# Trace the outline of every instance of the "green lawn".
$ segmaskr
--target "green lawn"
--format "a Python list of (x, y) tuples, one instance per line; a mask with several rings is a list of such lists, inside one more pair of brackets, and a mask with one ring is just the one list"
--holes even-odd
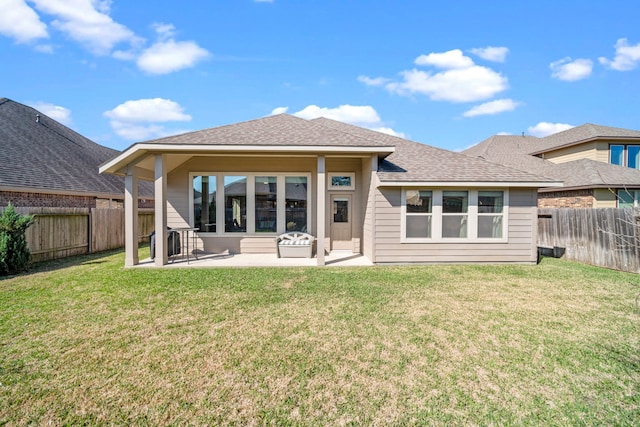
[(124, 269), (122, 252), (110, 253), (41, 265), (31, 273), (0, 281), (0, 425), (218, 425), (223, 424), (266, 425), (637, 425), (640, 415), (640, 318), (635, 299), (640, 291), (640, 276), (546, 258), (539, 266), (427, 266), (348, 268), (206, 269)]

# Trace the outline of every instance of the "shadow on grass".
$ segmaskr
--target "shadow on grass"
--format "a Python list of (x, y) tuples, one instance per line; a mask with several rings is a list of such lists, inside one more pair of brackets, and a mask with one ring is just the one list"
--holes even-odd
[(16, 277), (25, 277), (39, 273), (55, 271), (71, 267), (83, 265), (94, 265), (105, 264), (109, 261), (105, 259), (116, 254), (124, 252), (122, 248), (117, 249), (114, 249), (95, 253), (72, 256), (53, 260), (44, 261), (32, 264), (27, 271), (12, 275), (6, 276), (0, 276), (0, 281), (10, 279)]

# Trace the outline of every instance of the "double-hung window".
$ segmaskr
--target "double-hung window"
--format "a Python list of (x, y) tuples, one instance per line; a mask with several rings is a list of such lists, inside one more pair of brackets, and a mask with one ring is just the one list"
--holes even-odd
[(468, 208), (469, 196), (468, 191), (443, 191), (442, 200), (442, 238), (466, 238), (468, 235)]
[(406, 238), (431, 238), (432, 234), (433, 200), (433, 196), (432, 191), (420, 190), (406, 190)]
[(503, 191), (478, 191), (478, 228), (477, 230), (478, 238), (501, 238), (503, 235), (503, 227), (504, 194)]
[(611, 144), (609, 147), (609, 162), (616, 165), (630, 167), (628, 168), (640, 169), (640, 145), (623, 145)]
[(425, 189), (405, 188), (403, 192), (402, 202), (401, 241), (409, 243), (414, 242), (418, 243), (463, 241), (476, 242), (506, 242), (506, 231), (508, 196), (507, 190), (471, 190)]

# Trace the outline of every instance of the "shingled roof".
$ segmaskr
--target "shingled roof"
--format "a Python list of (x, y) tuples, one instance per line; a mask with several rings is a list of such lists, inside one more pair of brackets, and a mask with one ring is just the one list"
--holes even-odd
[[(258, 154), (262, 152), (276, 152), (284, 154), (302, 152), (342, 154), (357, 153), (370, 155), (376, 153), (380, 159), (378, 176), (383, 183), (516, 183), (523, 186), (555, 185), (553, 181), (546, 177), (412, 141), (325, 118), (308, 120), (285, 114), (282, 114), (138, 143), (130, 147), (118, 156), (101, 166), (102, 173), (122, 174), (127, 164), (137, 163), (139, 167), (148, 159), (148, 152), (191, 153), (195, 155), (213, 152), (232, 152), (243, 150)], [(147, 164), (147, 169), (154, 166)]]
[(550, 182), (554, 180), (536, 172), (528, 172), (481, 159), (442, 149), (375, 131), (324, 118), (319, 118), (312, 121), (359, 137), (395, 146), (396, 150), (382, 161), (379, 166), (378, 176), (382, 182), (497, 182)]
[[(98, 168), (101, 163), (117, 155), (117, 151), (100, 145), (79, 134), (35, 109), (6, 98), (0, 98), (0, 150), (2, 157), (0, 164), (0, 187), (9, 188), (33, 189), (35, 191), (70, 192), (107, 197), (124, 197), (124, 182), (121, 177), (98, 174)], [(151, 189), (146, 187), (140, 189), (141, 194), (152, 195)]]
[(579, 126), (538, 139), (530, 154), (535, 155), (560, 148), (578, 144), (592, 140), (602, 138), (620, 140), (637, 138), (640, 139), (640, 131), (599, 125), (587, 123)]
[(286, 114), (279, 114), (258, 119), (181, 134), (144, 142), (144, 144), (190, 145), (261, 146), (294, 146), (317, 147), (392, 147), (394, 146), (384, 141), (360, 137), (335, 130), (301, 118)]
[[(538, 145), (541, 138), (527, 136), (495, 135), (464, 151), (463, 154), (488, 160), (518, 169), (550, 177), (563, 182), (565, 188), (603, 188), (636, 187), (640, 186), (640, 170), (610, 164), (589, 159), (582, 159), (556, 164), (530, 154), (532, 146)], [(597, 127), (601, 130), (606, 127)], [(574, 136), (581, 133), (573, 133)]]

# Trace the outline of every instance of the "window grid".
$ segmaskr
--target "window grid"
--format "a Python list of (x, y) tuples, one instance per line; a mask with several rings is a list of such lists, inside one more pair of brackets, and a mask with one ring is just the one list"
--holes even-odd
[[(472, 242), (507, 242), (507, 231), (508, 190), (501, 189), (491, 190), (455, 190), (415, 189), (404, 188), (402, 194), (401, 242), (410, 243), (442, 243), (459, 241)], [(422, 235), (415, 233), (416, 225), (415, 218), (420, 216), (412, 205), (418, 192), (430, 192), (432, 197), (433, 204), (430, 215), (430, 236)]]
[(616, 165), (623, 166), (635, 169), (640, 169), (640, 145), (632, 145), (610, 144), (609, 149), (609, 163)]
[[(311, 218), (310, 187), (311, 178), (309, 174), (299, 173), (228, 173), (190, 172), (189, 177), (191, 185), (189, 223), (204, 233), (213, 233), (221, 235), (248, 234), (278, 234), (287, 231), (306, 231), (311, 229), (311, 224), (307, 221)], [(222, 207), (214, 211), (215, 218), (208, 218), (213, 227), (202, 229), (202, 203), (196, 185), (202, 186), (202, 177), (207, 177), (209, 181), (217, 182), (217, 187), (213, 193), (213, 204)], [(273, 209), (275, 209), (275, 225), (273, 221)]]

